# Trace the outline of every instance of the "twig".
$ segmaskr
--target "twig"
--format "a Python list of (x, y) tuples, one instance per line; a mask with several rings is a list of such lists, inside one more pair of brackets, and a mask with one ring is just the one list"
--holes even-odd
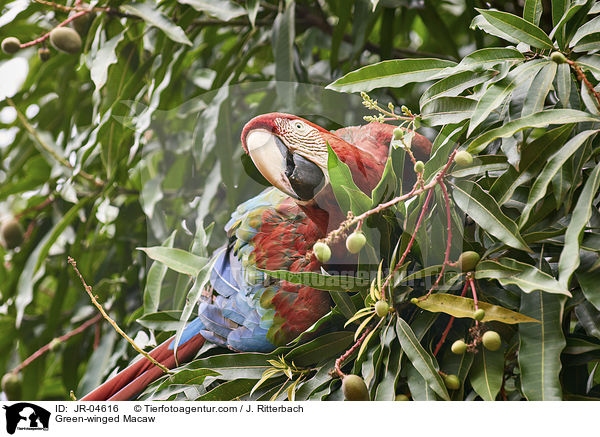
[[(403, 263), (409, 253), (416, 238), (417, 232), (428, 209), (429, 203), (432, 197), (433, 191), (430, 190), (427, 195), (426, 199), (424, 203), (410, 240), (403, 254), (396, 265), (393, 270), (386, 278), (381, 288), (383, 290), (385, 290), (391, 279), (397, 272)], [(380, 294), (382, 295), (382, 300), (386, 300), (386, 293), (384, 292)]]
[(15, 215), (15, 219), (19, 220), (19, 219), (33, 211), (37, 211), (38, 212), (44, 209), (54, 201), (56, 199), (51, 195), (49, 195), (43, 202), (37, 205), (35, 205), (26, 209)]
[(596, 99), (595, 103), (598, 109), (600, 109), (600, 93), (594, 89), (594, 87), (589, 81), (577, 63), (574, 61), (567, 59), (566, 61), (571, 67), (575, 71), (577, 78), (583, 82), (587, 88), (589, 92)]
[(419, 183), (417, 181), (409, 193), (402, 195), (380, 204), (374, 208), (363, 213), (357, 216), (353, 216), (353, 215), (343, 222), (340, 225), (337, 229), (330, 232), (328, 236), (344, 232), (358, 222), (366, 220), (369, 216), (380, 212), (396, 204), (411, 198), (431, 189), (437, 185), (443, 179), (454, 159), (456, 152), (456, 148), (450, 155), (446, 164), (442, 170), (427, 184), (419, 187)]
[[(16, 112), (18, 118), (25, 128), (41, 147), (57, 161), (57, 162), (73, 171), (76, 169), (64, 158), (57, 154), (55, 150), (47, 144), (40, 136), (36, 129), (29, 123), (27, 119), (17, 107), (11, 98), (6, 97), (6, 101)], [(99, 187), (103, 187), (105, 183), (99, 179), (88, 173), (83, 170), (79, 170), (75, 175), (79, 175)]]
[[(72, 7), (59, 4), (50, 1), (44, 0), (33, 0), (38, 3), (46, 5), (65, 12), (78, 11), (83, 11), (87, 13), (96, 12), (101, 13), (105, 13), (111, 15), (115, 15), (126, 18), (137, 19), (142, 19), (135, 15), (130, 14), (122, 12), (115, 8), (111, 7), (94, 7), (90, 8), (81, 6), (82, 2), (81, 0), (76, 0), (75, 4), (76, 5)], [(61, 27), (60, 23), (57, 27)]]
[(76, 265), (76, 261), (70, 256), (68, 258), (68, 263), (72, 265), (73, 268), (79, 277), (86, 291), (93, 303), (97, 308), (105, 319), (111, 324), (116, 331), (132, 345), (135, 350), (149, 360), (153, 364), (160, 368), (163, 372), (168, 373), (170, 372), (168, 368), (154, 359), (154, 358), (144, 351), (138, 346), (135, 343), (117, 324), (105, 311), (92, 292), (92, 288), (86, 283), (82, 275), (79, 271)]
[[(49, 38), (51, 32), (49, 32), (36, 39), (20, 45), (21, 49), (33, 46), (39, 44)], [(89, 13), (89, 10), (83, 10), (76, 13), (69, 17), (65, 20), (56, 26), (55, 28), (59, 27), (63, 27), (74, 20), (80, 17)]]
[(72, 337), (82, 332), (92, 325), (96, 323), (102, 319), (102, 315), (98, 314), (93, 317), (89, 319), (82, 324), (78, 327), (67, 333), (59, 337), (54, 339), (48, 343), (44, 346), (40, 348), (27, 358), (11, 371), (16, 375), (29, 365), (35, 360), (40, 357), (48, 351), (55, 345), (66, 341)]
[(448, 231), (447, 241), (444, 259), (440, 272), (435, 282), (432, 286), (428, 292), (421, 300), (425, 300), (438, 286), (443, 276), (444, 271), (446, 266), (449, 265), (449, 260), (452, 237), (451, 224), (451, 218), (449, 198), (448, 192), (444, 182), (440, 180), (440, 187), (443, 193), (445, 204), (447, 219), (447, 233)]
[[(477, 294), (473, 277), (471, 273), (467, 273), (467, 282), (469, 285), (471, 289), (474, 303), (474, 308), (476, 312), (479, 308), (478, 305), (478, 301)], [(479, 321), (475, 319), (475, 325), (477, 326), (479, 325)]]
[(373, 328), (367, 327), (362, 334), (351, 348), (349, 349), (341, 356), (335, 361), (335, 371), (337, 375), (341, 378), (346, 375), (341, 371), (341, 367), (344, 361), (354, 353), (360, 346), (369, 332)]

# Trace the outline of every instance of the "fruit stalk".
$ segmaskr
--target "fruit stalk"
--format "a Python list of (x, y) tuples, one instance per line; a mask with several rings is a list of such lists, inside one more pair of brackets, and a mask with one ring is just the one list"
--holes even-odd
[(349, 349), (335, 361), (335, 365), (334, 369), (336, 374), (341, 378), (342, 378), (346, 375), (341, 371), (341, 367), (344, 361), (356, 351), (360, 346), (372, 328), (367, 327), (351, 348)]
[[(76, 13), (69, 17), (65, 20), (54, 28), (63, 27), (79, 17), (90, 13), (90, 10), (84, 10)], [(29, 47), (34, 46), (41, 43), (50, 37), (50, 32), (49, 32), (36, 39), (20, 45), (21, 49)]]

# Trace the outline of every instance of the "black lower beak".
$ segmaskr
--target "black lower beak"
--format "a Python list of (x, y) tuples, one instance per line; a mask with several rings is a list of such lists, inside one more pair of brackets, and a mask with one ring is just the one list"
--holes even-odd
[(300, 199), (304, 201), (313, 199), (322, 187), (324, 179), (324, 175), (321, 169), (317, 165), (298, 154), (292, 155), (293, 161), (293, 166), (288, 165), (286, 169), (286, 175), (293, 189)]
[(298, 154), (292, 154), (279, 138), (276, 138), (276, 142), (279, 149), (286, 161), (286, 169), (285, 174), (289, 181), (292, 188), (296, 194), (299, 200), (305, 201), (313, 199), (317, 193), (321, 190), (324, 182), (324, 175), (319, 166)]

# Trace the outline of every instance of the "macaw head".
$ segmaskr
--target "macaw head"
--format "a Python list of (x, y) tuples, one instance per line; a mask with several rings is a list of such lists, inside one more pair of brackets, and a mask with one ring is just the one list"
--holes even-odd
[(274, 186), (291, 197), (314, 219), (318, 218), (323, 228), (330, 228), (336, 225), (346, 217), (338, 208), (329, 181), (327, 143), (342, 162), (350, 168), (356, 186), (369, 195), (380, 179), (384, 169), (393, 126), (386, 125), (382, 131), (379, 127), (360, 135), (352, 145), (338, 135), (298, 116), (282, 113), (271, 113), (258, 116), (249, 121), (243, 129), (241, 137), (243, 146), (262, 175)]

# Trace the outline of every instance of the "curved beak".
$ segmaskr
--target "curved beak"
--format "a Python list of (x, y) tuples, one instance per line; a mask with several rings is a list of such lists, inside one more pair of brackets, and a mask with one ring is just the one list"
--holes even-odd
[(291, 151), (277, 135), (266, 129), (261, 127), (247, 131), (243, 137), (244, 145), (256, 167), (267, 180), (275, 187), (297, 200), (306, 201), (313, 199), (325, 184), (326, 179), (322, 170), (319, 166), (302, 156)]

